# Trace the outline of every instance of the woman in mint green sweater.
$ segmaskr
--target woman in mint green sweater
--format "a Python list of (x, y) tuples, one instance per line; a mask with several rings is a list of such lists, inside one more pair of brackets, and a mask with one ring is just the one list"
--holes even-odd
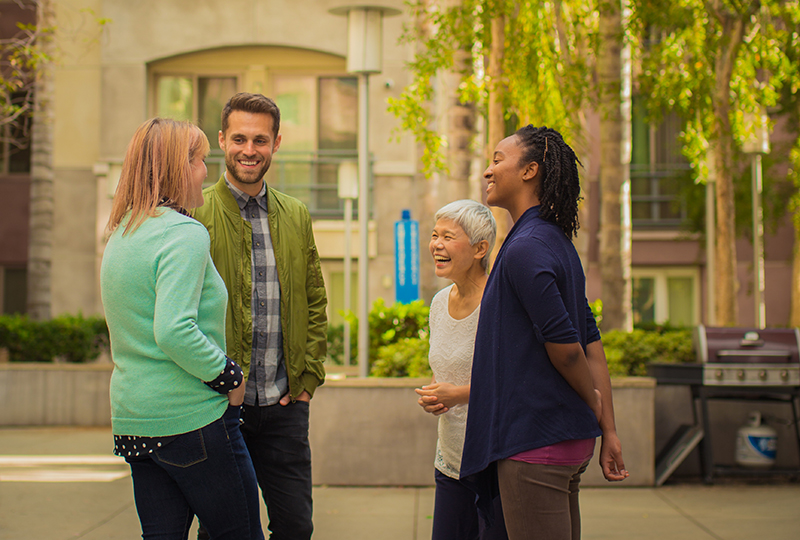
[(202, 521), (214, 539), (264, 539), (259, 518), (258, 490), (253, 467), (239, 430), (239, 409), (245, 395), (241, 368), (225, 355), (225, 331), (226, 289), (210, 258), (208, 232), (184, 210), (203, 205), (202, 185), (207, 173), (204, 161), (210, 146), (203, 132), (190, 123), (154, 117), (139, 127), (128, 147), (108, 226), (111, 232), (101, 267), (101, 289), (115, 367), (111, 381), (112, 428), (115, 438), (115, 453), (124, 457), (131, 467), (136, 503), (144, 538), (186, 539), (194, 514)]

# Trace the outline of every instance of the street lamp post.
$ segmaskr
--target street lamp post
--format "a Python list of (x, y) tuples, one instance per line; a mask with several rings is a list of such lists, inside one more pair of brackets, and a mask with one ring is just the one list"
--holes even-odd
[[(344, 161), (338, 167), (338, 197), (344, 200), (344, 311), (348, 315), (351, 309), (351, 262), (352, 258), (351, 235), (353, 200), (358, 198), (358, 171), (356, 163), (349, 161)], [(349, 319), (346, 317), (344, 321), (343, 355), (345, 365), (351, 365), (351, 331)]]
[(369, 305), (368, 267), (369, 179), (369, 124), (368, 120), (369, 108), (368, 95), (370, 74), (380, 73), (382, 69), (382, 21), (384, 16), (393, 16), (401, 13), (397, 9), (379, 6), (361, 5), (352, 5), (331, 9), (333, 15), (346, 15), (348, 19), (348, 37), (347, 72), (359, 74), (358, 97), (359, 104), (358, 157), (359, 191), (358, 196), (359, 247), (358, 270), (358, 318), (359, 322), (358, 335), (358, 350), (359, 376), (364, 377), (368, 376), (369, 360), (369, 323), (368, 319)]
[(767, 112), (763, 111), (759, 114), (747, 115), (752, 133), (744, 142), (743, 151), (751, 155), (753, 222), (753, 250), (755, 326), (762, 329), (766, 327), (766, 313), (764, 296), (765, 286), (765, 278), (763, 244), (763, 212), (761, 200), (763, 187), (762, 182), (762, 155), (770, 152), (769, 142), (768, 121)]

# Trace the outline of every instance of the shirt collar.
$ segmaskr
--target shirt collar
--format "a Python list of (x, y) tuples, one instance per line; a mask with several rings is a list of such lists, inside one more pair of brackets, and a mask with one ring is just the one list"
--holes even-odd
[[(245, 193), (233, 185), (227, 178), (227, 170), (224, 174), (226, 184), (234, 197), (240, 209), (242, 211), (251, 197), (251, 196)], [(260, 192), (255, 196), (256, 202), (264, 211), (267, 211), (266, 182), (262, 182), (262, 186)]]

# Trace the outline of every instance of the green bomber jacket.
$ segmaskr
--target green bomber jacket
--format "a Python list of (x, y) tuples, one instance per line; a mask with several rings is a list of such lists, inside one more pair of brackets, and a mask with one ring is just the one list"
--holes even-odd
[[(327, 350), (326, 332), (327, 324), (326, 308), (327, 302), (319, 257), (315, 243), (310, 215), (305, 205), (298, 200), (267, 186), (268, 222), (276, 261), (281, 293), (281, 319), (284, 355), (288, 376), (290, 396), (293, 401), (305, 390), (313, 396), (315, 389), (324, 382), (325, 372), (323, 364)], [(249, 372), (252, 346), (252, 314), (251, 310), (252, 290), (252, 225), (241, 217), (239, 206), (227, 186), (223, 175), (217, 183), (203, 190), (204, 205), (194, 210), (193, 216), (207, 228), (211, 243), (210, 252), (216, 267), (227, 287), (229, 296), (226, 317), (227, 354), (244, 368), (246, 377)]]

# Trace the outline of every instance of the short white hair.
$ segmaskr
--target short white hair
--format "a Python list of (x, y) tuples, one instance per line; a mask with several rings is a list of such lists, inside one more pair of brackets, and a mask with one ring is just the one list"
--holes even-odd
[(487, 206), (470, 199), (463, 199), (449, 203), (437, 211), (435, 215), (435, 222), (444, 219), (451, 220), (461, 227), (467, 235), (472, 246), (484, 240), (488, 242), (488, 248), (485, 255), (480, 261), (485, 270), (488, 266), (488, 256), (494, 246), (496, 238), (496, 223), (491, 211)]

